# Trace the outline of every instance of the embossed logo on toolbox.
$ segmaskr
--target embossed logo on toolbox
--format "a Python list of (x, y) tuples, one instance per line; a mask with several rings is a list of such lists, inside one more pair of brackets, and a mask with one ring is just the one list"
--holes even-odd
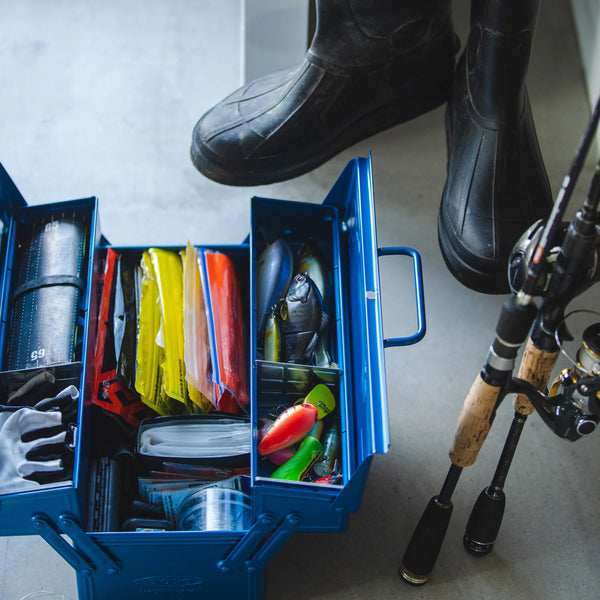
[(204, 581), (197, 577), (175, 576), (151, 576), (137, 579), (133, 582), (140, 587), (142, 592), (151, 594), (172, 593), (177, 593), (186, 594), (200, 591)]

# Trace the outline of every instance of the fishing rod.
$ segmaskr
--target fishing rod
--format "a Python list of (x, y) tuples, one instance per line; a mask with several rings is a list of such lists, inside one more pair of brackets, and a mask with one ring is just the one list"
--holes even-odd
[[(541, 393), (545, 389), (559, 354), (555, 333), (564, 323), (564, 312), (568, 303), (600, 278), (597, 265), (599, 241), (596, 226), (600, 221), (598, 206), (600, 202), (600, 162), (596, 167), (591, 186), (583, 207), (567, 227), (563, 222), (565, 212), (596, 131), (600, 117), (600, 102), (599, 98), (560, 190), (546, 224), (537, 223), (528, 230), (516, 245), (511, 256), (509, 274), (513, 294), (504, 302), (486, 362), (469, 390), (460, 414), (454, 441), (449, 453), (451, 464), (439, 493), (430, 499), (405, 550), (400, 569), (402, 580), (414, 585), (425, 584), (433, 570), (443, 543), (453, 510), (452, 497), (463, 469), (474, 464), (493, 422), (498, 407), (507, 394), (514, 393), (514, 417), (490, 486), (482, 491), (474, 506), (463, 540), (465, 548), (474, 555), (481, 556), (492, 550), (501, 522), (505, 506), (504, 484), (527, 417), (536, 409), (557, 435), (574, 440), (590, 432), (595, 416), (587, 403), (585, 412), (580, 407), (577, 381), (552, 400)], [(527, 339), (527, 343), (516, 379), (513, 372), (518, 353)], [(541, 295), (543, 299), (539, 311), (533, 299)], [(600, 415), (600, 408), (594, 405), (593, 409)]]

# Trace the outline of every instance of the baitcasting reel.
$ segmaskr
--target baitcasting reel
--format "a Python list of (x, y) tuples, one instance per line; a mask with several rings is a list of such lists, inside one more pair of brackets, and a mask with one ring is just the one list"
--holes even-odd
[[(521, 290), (525, 281), (530, 264), (544, 230), (545, 224), (544, 220), (538, 220), (527, 229), (516, 242), (510, 254), (508, 266), (508, 277), (511, 291), (516, 294)], [(542, 267), (542, 271), (533, 294), (537, 296), (543, 296), (547, 290), (552, 275), (553, 269), (558, 257), (569, 226), (569, 222), (563, 222), (559, 227), (554, 245), (549, 250)], [(593, 251), (586, 280), (590, 282), (597, 281), (600, 276), (600, 246), (596, 245)]]

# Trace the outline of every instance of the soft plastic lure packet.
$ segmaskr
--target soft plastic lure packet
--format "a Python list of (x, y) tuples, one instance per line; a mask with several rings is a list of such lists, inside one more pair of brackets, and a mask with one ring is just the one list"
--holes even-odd
[(249, 401), (246, 386), (246, 359), (244, 343), (244, 317), (242, 307), (240, 284), (232, 258), (225, 253), (201, 249), (198, 254), (204, 288), (211, 345), (212, 367), (212, 376), (215, 387), (215, 406), (220, 411), (236, 413), (240, 410), (247, 411)]
[(211, 368), (210, 345), (204, 293), (198, 262), (197, 249), (188, 241), (186, 249), (182, 254), (184, 263), (183, 314), (185, 378), (188, 384), (188, 392), (192, 401), (199, 407), (202, 412), (207, 412), (214, 406), (214, 387), (211, 377)]

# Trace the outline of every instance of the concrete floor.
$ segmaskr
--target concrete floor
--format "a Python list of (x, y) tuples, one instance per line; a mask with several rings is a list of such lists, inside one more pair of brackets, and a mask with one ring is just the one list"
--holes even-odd
[[(291, 181), (258, 188), (231, 188), (213, 183), (195, 171), (188, 157), (190, 134), (197, 118), (239, 84), (238, 1), (107, 0), (103, 2), (3, 2), (0, 23), (0, 159), (30, 205), (98, 195), (103, 233), (115, 244), (240, 243), (248, 233), (250, 196), (321, 202), (349, 159), (372, 152), (379, 246), (408, 245), (420, 251), (423, 261), (428, 333), (417, 346), (385, 350), (391, 437), (391, 453), (375, 457), (361, 506), (345, 534), (295, 535), (268, 565), (268, 599), (392, 599), (580, 599), (597, 597), (600, 578), (596, 556), (600, 547), (598, 458), (600, 434), (574, 443), (558, 440), (535, 415), (529, 419), (507, 485), (507, 509), (497, 546), (489, 557), (476, 560), (462, 551), (461, 536), (473, 501), (491, 477), (512, 413), (508, 402), (501, 409), (476, 465), (465, 471), (454, 497), (454, 515), (433, 576), (424, 588), (403, 585), (396, 572), (414, 526), (429, 498), (438, 491), (449, 464), (447, 455), (462, 402), (487, 353), (503, 297), (484, 296), (462, 287), (446, 270), (437, 245), (436, 218), (445, 175), (446, 158), (442, 108), (355, 145), (311, 173)], [(528, 85), (542, 150), (554, 193), (558, 191), (590, 112), (567, 0), (543, 3), (528, 76)], [(65, 600), (77, 598), (74, 572), (39, 537), (0, 538), (0, 599), (19, 600), (34, 592), (48, 591)], [(381, 260), (385, 336), (410, 333), (413, 308), (398, 301), (407, 276), (398, 260)], [(455, 4), (456, 27), (464, 43), (468, 30), (468, 2)], [(593, 159), (588, 159), (576, 197), (582, 200), (591, 177)], [(580, 301), (588, 308), (596, 308), (598, 294), (593, 292)]]

